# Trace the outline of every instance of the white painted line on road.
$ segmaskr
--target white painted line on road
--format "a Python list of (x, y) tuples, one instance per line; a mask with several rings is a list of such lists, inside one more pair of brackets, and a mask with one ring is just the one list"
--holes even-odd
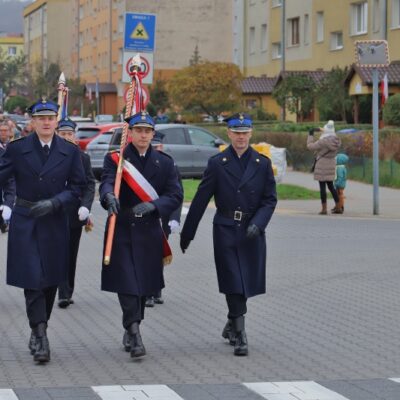
[(390, 378), (388, 379), (397, 383), (400, 383), (400, 378)]
[(18, 400), (18, 398), (15, 394), (12, 389), (0, 389), (0, 400)]
[(185, 400), (166, 385), (129, 385), (119, 386), (92, 386), (92, 388), (102, 400)]
[(294, 381), (292, 382), (270, 382), (248, 383), (243, 383), (246, 387), (268, 400), (349, 400), (349, 399), (313, 381)]

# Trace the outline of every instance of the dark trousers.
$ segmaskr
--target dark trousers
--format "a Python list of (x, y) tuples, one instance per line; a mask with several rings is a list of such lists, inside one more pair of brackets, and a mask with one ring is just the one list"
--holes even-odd
[(144, 319), (144, 312), (145, 308), (146, 296), (142, 297), (135, 295), (122, 294), (118, 293), (119, 302), (123, 313), (122, 320), (123, 325), (125, 329), (128, 329), (131, 324), (135, 322), (139, 322)]
[(228, 307), (228, 319), (235, 319), (246, 314), (247, 310), (247, 298), (245, 297), (241, 294), (226, 294), (226, 299)]
[(338, 203), (339, 201), (338, 195), (332, 181), (319, 181), (321, 203), (325, 203), (327, 202), (327, 198), (326, 187), (327, 185), (330, 192), (331, 192), (332, 196), (334, 199), (335, 203)]
[(47, 323), (50, 318), (57, 290), (57, 286), (53, 286), (40, 290), (24, 289), (24, 292), (26, 304), (26, 310), (29, 322), (31, 329), (36, 328), (39, 323)]
[(68, 299), (72, 298), (73, 293), (74, 289), (74, 284), (76, 269), (77, 259), (79, 247), (82, 231), (82, 227), (76, 228), (70, 228), (69, 255), (68, 276), (68, 280), (59, 285), (58, 290), (58, 295), (59, 299)]

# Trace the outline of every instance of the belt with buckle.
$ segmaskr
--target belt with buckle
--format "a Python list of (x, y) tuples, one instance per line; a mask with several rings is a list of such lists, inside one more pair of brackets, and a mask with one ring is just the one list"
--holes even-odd
[(238, 221), (238, 222), (247, 220), (251, 218), (252, 214), (250, 213), (243, 212), (239, 210), (232, 210), (234, 211), (228, 210), (219, 210), (218, 208), (217, 213), (227, 218), (233, 219), (234, 221)]
[(37, 202), (34, 202), (30, 201), (20, 198), (16, 198), (15, 205), (18, 206), (30, 209), (35, 205), (36, 205)]

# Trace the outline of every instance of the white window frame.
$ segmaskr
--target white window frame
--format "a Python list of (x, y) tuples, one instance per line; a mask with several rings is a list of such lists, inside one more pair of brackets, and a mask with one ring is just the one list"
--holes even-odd
[(267, 32), (267, 25), (266, 23), (261, 25), (260, 46), (261, 52), (266, 52), (268, 49)]
[(256, 30), (254, 26), (253, 26), (249, 28), (249, 53), (250, 55), (255, 54), (256, 49), (255, 40)]
[(396, 29), (400, 28), (400, 0), (392, 0), (392, 10), (391, 27), (392, 29)]
[(316, 42), (319, 43), (323, 42), (324, 40), (324, 14), (321, 10), (320, 12), (317, 12), (316, 17)]
[(304, 45), (309, 45), (310, 43), (310, 21), (309, 14), (305, 14), (304, 17), (304, 28), (303, 26)]
[(17, 54), (17, 47), (15, 46), (9, 46), (8, 49), (8, 56), (16, 56)]
[(368, 4), (367, 0), (362, 2), (356, 3), (351, 4), (351, 29), (352, 35), (362, 35), (368, 33)]
[(276, 43), (272, 43), (272, 59), (278, 59), (282, 58), (282, 47), (281, 42), (274, 42)]
[[(290, 48), (291, 47), (299, 46), (300, 44), (300, 17), (295, 17), (287, 20), (288, 35), (287, 37)], [(297, 36), (297, 40), (293, 40), (295, 36)], [(294, 31), (294, 27), (295, 28), (297, 32)]]
[(373, 0), (373, 5), (372, 24), (372, 28), (374, 33), (378, 33), (380, 31), (381, 27), (381, 17), (380, 4), (380, 0)]
[(277, 7), (281, 7), (282, 5), (282, 0), (272, 0), (272, 8)]
[[(331, 32), (330, 45), (330, 50), (333, 51), (342, 50), (343, 48), (343, 32), (341, 31), (337, 31), (335, 32)], [(339, 38), (341, 38), (340, 42), (339, 39)]]

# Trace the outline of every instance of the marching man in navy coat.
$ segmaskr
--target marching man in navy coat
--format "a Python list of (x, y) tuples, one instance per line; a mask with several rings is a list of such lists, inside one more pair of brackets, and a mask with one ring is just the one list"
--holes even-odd
[(125, 331), (123, 342), (126, 351), (130, 351), (132, 357), (140, 357), (146, 354), (139, 329), (139, 324), (143, 320), (146, 297), (158, 292), (164, 287), (163, 273), (164, 239), (160, 218), (170, 215), (182, 202), (183, 194), (172, 158), (164, 153), (153, 149), (150, 144), (154, 134), (154, 121), (146, 112), (140, 112), (126, 119), (129, 124), (129, 134), (131, 141), (123, 151), (125, 166), (130, 164), (136, 169), (131, 178), (135, 180), (141, 188), (152, 195), (152, 201), (143, 201), (139, 193), (132, 188), (131, 181), (122, 179), (119, 200), (114, 196), (114, 186), (117, 168), (115, 157), (119, 157), (119, 153), (115, 152), (108, 153), (105, 158), (100, 193), (101, 204), (110, 214), (117, 214), (116, 225), (110, 264), (102, 267), (102, 290), (118, 293), (118, 296), (122, 311), (122, 321)]
[(214, 255), (220, 292), (225, 294), (228, 307), (228, 320), (222, 334), (234, 347), (234, 355), (248, 355), (248, 347), (243, 315), (247, 312), (247, 298), (264, 293), (266, 288), (266, 245), (265, 230), (272, 216), (277, 202), (276, 187), (270, 160), (253, 149), (249, 145), (252, 132), (252, 122), (250, 116), (243, 114), (237, 114), (225, 120), (228, 124), (228, 136), (232, 144), (222, 152), (210, 158), (208, 165), (191, 205), (181, 233), (180, 247), (184, 253), (194, 238), (198, 225), (212, 196), (214, 197), (217, 210), (213, 222)]
[(50, 358), (50, 350), (46, 330), (54, 302), (58, 284), (66, 280), (68, 261), (68, 229), (66, 208), (79, 200), (81, 189), (85, 184), (85, 178), (78, 147), (55, 135), (58, 105), (52, 102), (43, 100), (36, 103), (30, 108), (35, 133), (10, 142), (0, 161), (0, 185), (8, 183), (10, 177), (14, 177), (17, 197), (10, 221), (7, 264), (7, 284), (24, 288), (27, 316), (32, 330), (29, 346), (35, 362), (48, 362)]

